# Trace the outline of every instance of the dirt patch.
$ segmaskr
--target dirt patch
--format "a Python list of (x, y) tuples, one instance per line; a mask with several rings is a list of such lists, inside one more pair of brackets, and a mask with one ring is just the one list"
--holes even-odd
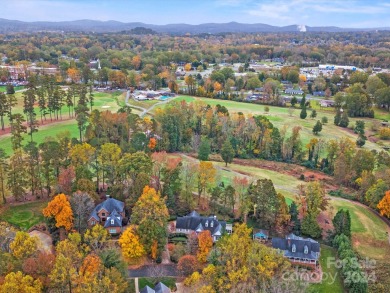
[(53, 250), (52, 240), (51, 236), (47, 234), (37, 230), (36, 230), (29, 232), (30, 237), (31, 236), (37, 236), (40, 241), (39, 246), (39, 250), (46, 252), (52, 252)]

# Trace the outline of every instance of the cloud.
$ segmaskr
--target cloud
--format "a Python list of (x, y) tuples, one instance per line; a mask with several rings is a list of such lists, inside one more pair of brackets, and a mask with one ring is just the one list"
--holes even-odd
[(267, 21), (276, 24), (290, 24), (299, 22), (299, 20), (304, 19), (316, 23), (320, 21), (325, 22), (331, 22), (342, 16), (346, 22), (348, 18), (343, 16), (349, 15), (372, 16), (379, 14), (386, 14), (390, 13), (390, 4), (372, 1), (369, 5), (361, 1), (345, 1), (305, 0), (292, 0), (288, 1), (284, 0), (273, 1), (267, 0), (256, 4), (245, 11), (248, 15), (256, 17), (261, 17), (262, 21)]

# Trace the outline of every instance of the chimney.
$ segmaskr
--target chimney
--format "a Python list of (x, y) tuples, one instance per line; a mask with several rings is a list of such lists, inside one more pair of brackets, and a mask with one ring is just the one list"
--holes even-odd
[(106, 194), (106, 199), (109, 199), (110, 197), (110, 195), (108, 194)]

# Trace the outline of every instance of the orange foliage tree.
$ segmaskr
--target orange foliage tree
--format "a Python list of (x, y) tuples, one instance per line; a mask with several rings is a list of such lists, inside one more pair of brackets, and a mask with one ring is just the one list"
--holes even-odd
[(47, 207), (43, 209), (43, 215), (46, 217), (54, 217), (56, 223), (56, 227), (60, 228), (61, 227), (65, 228), (65, 230), (70, 231), (73, 226), (73, 214), (69, 200), (65, 194), (59, 194), (54, 197), (52, 201), (49, 202)]
[(191, 255), (183, 255), (179, 260), (178, 265), (178, 269), (183, 276), (187, 276), (193, 273), (197, 268), (197, 260), (195, 256)]
[(92, 275), (96, 274), (100, 271), (102, 264), (100, 257), (93, 253), (88, 255), (87, 255), (83, 261), (82, 265), (80, 269), (80, 274), (83, 275), (89, 274)]
[(198, 247), (197, 258), (199, 262), (205, 263), (210, 252), (213, 244), (213, 242), (210, 231), (208, 230), (206, 230), (199, 233), (198, 240)]
[(157, 144), (157, 142), (155, 138), (150, 138), (148, 146), (149, 149), (151, 150), (155, 149), (155, 148)]
[(381, 215), (383, 216), (387, 216), (385, 217), (390, 218), (390, 190), (386, 192), (384, 197), (383, 198), (378, 204), (377, 206)]

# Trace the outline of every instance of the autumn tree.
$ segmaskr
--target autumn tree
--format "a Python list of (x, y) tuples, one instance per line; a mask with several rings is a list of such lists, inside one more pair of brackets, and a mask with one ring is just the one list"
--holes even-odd
[(21, 292), (38, 293), (42, 292), (42, 284), (39, 280), (35, 280), (29, 275), (23, 275), (23, 273), (19, 271), (15, 272), (12, 272), (5, 276), (4, 282), (0, 286), (0, 292), (2, 293), (15, 292)]
[(124, 256), (125, 260), (129, 262), (130, 263), (136, 263), (146, 252), (137, 233), (136, 227), (134, 225), (130, 225), (122, 234), (119, 240), (119, 243), (121, 247), (123, 256)]
[(31, 237), (28, 233), (20, 231), (16, 233), (15, 239), (11, 242), (10, 247), (11, 250), (14, 257), (18, 259), (25, 259), (29, 257), (37, 252), (38, 242), (39, 241), (37, 237)]
[(199, 262), (204, 263), (207, 261), (207, 258), (212, 248), (213, 244), (213, 240), (211, 236), (211, 234), (209, 230), (205, 230), (201, 232), (200, 232), (198, 236), (198, 247), (197, 258)]
[(56, 228), (63, 228), (69, 232), (73, 226), (73, 214), (71, 206), (69, 200), (65, 194), (58, 194), (49, 202), (47, 207), (43, 209), (43, 215), (46, 217), (54, 217), (56, 224)]
[(166, 225), (169, 215), (168, 210), (163, 199), (159, 195), (154, 188), (147, 186), (144, 189), (142, 194), (134, 206), (131, 221), (133, 224), (138, 225), (137, 231), (140, 238), (141, 242), (145, 248), (146, 252), (151, 253), (153, 244), (156, 240), (157, 241), (159, 252), (165, 244), (166, 238)]
[(288, 261), (279, 253), (251, 239), (251, 230), (244, 224), (235, 226), (233, 234), (222, 237), (217, 243), (215, 253), (211, 258), (215, 258), (213, 263), (204, 268), (201, 275), (197, 272), (193, 273), (184, 283), (193, 287), (199, 285), (197, 292), (261, 292), (264, 285), (269, 283), (273, 277), (279, 276), (290, 266)]
[(177, 266), (180, 273), (184, 276), (188, 276), (194, 272), (195, 270), (196, 272), (197, 266), (198, 266), (196, 257), (192, 255), (185, 255), (181, 257), (178, 262), (178, 266)]
[(105, 246), (110, 238), (110, 236), (107, 230), (102, 225), (96, 224), (91, 228), (87, 230), (86, 231), (84, 235), (84, 242), (94, 251), (101, 251)]
[(216, 174), (216, 170), (212, 163), (212, 162), (205, 161), (201, 161), (199, 164), (198, 168), (197, 177), (198, 200), (198, 205), (200, 202), (201, 196), (206, 190), (206, 189), (209, 185), (214, 183)]
[(379, 202), (377, 207), (381, 215), (386, 217), (389, 218), (390, 218), (390, 191), (387, 191), (381, 201)]

